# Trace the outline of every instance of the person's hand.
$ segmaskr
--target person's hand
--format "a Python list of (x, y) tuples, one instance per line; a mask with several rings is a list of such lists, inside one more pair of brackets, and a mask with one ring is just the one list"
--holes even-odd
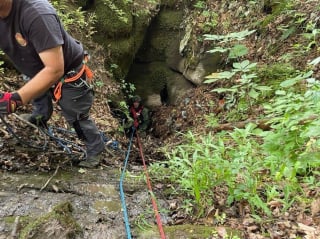
[(18, 107), (22, 105), (22, 101), (20, 95), (17, 93), (2, 92), (1, 94), (0, 92), (0, 114), (10, 114), (15, 112)]

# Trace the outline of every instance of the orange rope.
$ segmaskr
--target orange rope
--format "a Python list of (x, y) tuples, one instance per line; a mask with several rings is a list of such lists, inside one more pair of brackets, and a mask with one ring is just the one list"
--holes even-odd
[(58, 82), (54, 90), (54, 95), (56, 103), (57, 102), (61, 99), (62, 93), (62, 85), (65, 83), (67, 83), (75, 81), (79, 79), (82, 75), (85, 72), (90, 84), (93, 77), (93, 73), (89, 67), (85, 64), (87, 61), (87, 57), (85, 57), (82, 68), (81, 69), (75, 76), (68, 78), (67, 79), (63, 78)]
[(151, 194), (151, 197), (152, 203), (156, 217), (158, 227), (161, 238), (161, 239), (165, 239), (166, 238), (164, 232), (160, 216), (157, 205), (155, 199), (155, 197), (153, 193), (151, 184), (145, 161), (144, 155), (142, 151), (142, 147), (140, 139), (138, 135), (138, 132), (136, 132), (136, 134), (139, 150), (140, 155), (142, 159), (143, 164), (145, 173), (146, 175), (146, 179), (149, 190)]

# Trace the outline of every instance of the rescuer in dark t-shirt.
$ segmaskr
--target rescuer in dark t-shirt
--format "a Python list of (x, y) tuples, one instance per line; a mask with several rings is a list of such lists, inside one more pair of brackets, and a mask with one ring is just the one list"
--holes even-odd
[(11, 60), (15, 66), (24, 76), (27, 80), (26, 84), (15, 92), (5, 92), (0, 94), (0, 114), (9, 114), (15, 112), (18, 107), (28, 103), (32, 102), (34, 109), (27, 119), (32, 123), (45, 125), (52, 115), (53, 109), (52, 100), (55, 100), (59, 105), (65, 118), (70, 125), (73, 126), (78, 135), (86, 144), (87, 156), (86, 160), (80, 162), (80, 166), (87, 167), (94, 167), (98, 165), (101, 155), (104, 150), (104, 143), (100, 133), (93, 120), (89, 117), (89, 112), (93, 102), (93, 92), (90, 84), (92, 76), (92, 73), (86, 64), (86, 55), (80, 42), (72, 38), (64, 29), (57, 15), (55, 10), (47, 0), (0, 0), (0, 48)]

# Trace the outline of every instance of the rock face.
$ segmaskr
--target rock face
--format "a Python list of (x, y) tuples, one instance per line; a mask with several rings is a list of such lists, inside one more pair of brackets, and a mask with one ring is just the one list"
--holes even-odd
[(118, 66), (112, 68), (115, 77), (119, 79), (126, 76), (136, 53), (141, 45), (151, 20), (158, 12), (158, 4), (140, 0), (130, 4), (128, 1), (121, 0), (117, 1), (105, 0), (97, 0), (86, 10), (93, 12), (96, 16), (97, 19), (96, 24), (96, 33), (94, 37), (95, 41), (103, 46), (108, 54), (109, 58), (105, 59), (105, 66), (109, 71), (112, 66), (116, 65)]
[(185, 91), (197, 85), (202, 84), (204, 77), (215, 70), (220, 58), (210, 54), (206, 53), (204, 49), (199, 46), (193, 46), (194, 42), (191, 35), (192, 27), (189, 8), (193, 6), (189, 1), (161, 1), (161, 4), (156, 1), (139, 0), (132, 3), (123, 0), (117, 1), (96, 0), (89, 8), (89, 11), (94, 11), (97, 17), (95, 40), (104, 47), (109, 56), (105, 61), (105, 65), (106, 69), (111, 71), (116, 80), (120, 80), (124, 79), (135, 86), (135, 94), (140, 94), (150, 108), (164, 104), (175, 104), (177, 100)]

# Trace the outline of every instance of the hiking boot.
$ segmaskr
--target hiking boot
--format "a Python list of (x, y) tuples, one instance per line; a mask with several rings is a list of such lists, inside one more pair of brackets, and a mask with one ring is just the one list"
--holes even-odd
[(81, 167), (90, 168), (94, 168), (98, 166), (100, 163), (100, 161), (102, 157), (102, 152), (99, 154), (94, 156), (90, 156), (86, 159), (82, 161), (78, 164)]
[(25, 113), (27, 114), (21, 114), (20, 117), (25, 120), (35, 125), (40, 127), (44, 127), (47, 128), (47, 122), (42, 115), (36, 115)]

